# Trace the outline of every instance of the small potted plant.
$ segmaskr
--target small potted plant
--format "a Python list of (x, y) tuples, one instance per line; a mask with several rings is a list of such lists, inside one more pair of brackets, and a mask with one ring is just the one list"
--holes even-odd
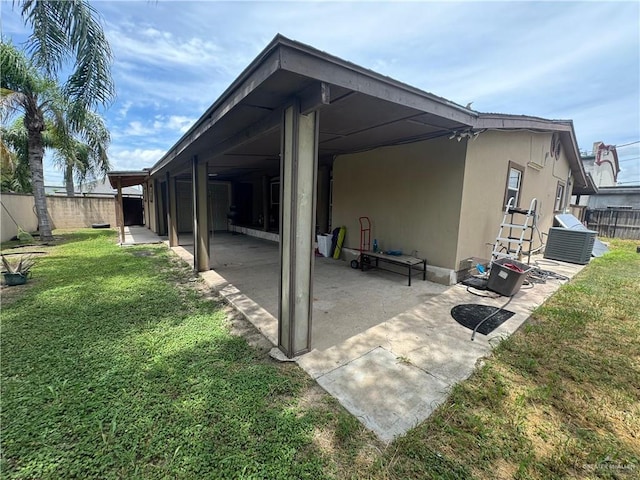
[(3, 273), (6, 285), (12, 286), (25, 284), (32, 268), (35, 262), (31, 256), (21, 256), (19, 260), (12, 262), (7, 259), (3, 254), (2, 257), (2, 262), (4, 270)]

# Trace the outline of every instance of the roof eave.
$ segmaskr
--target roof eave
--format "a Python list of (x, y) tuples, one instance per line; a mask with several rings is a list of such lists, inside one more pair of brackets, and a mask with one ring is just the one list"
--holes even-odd
[(107, 173), (107, 177), (112, 188), (117, 189), (119, 181), (121, 187), (128, 187), (143, 184), (149, 177), (149, 170), (143, 170), (141, 171), (111, 171)]
[[(581, 187), (588, 188), (589, 182), (580, 155), (574, 128), (573, 120), (552, 120), (521, 115), (492, 114), (487, 114), (481, 113), (478, 117), (476, 124), (473, 128), (480, 129), (513, 130), (521, 129), (541, 131), (558, 132), (565, 137), (565, 149), (574, 179)], [(571, 148), (566, 149), (567, 143)]]

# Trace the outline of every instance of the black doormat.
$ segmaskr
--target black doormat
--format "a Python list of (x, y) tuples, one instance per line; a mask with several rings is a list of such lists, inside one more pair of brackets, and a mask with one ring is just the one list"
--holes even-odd
[[(463, 304), (455, 306), (451, 310), (451, 315), (458, 323), (473, 331), (478, 324), (484, 319), (499, 309), (495, 307), (476, 304)], [(484, 322), (476, 331), (486, 336), (515, 314), (513, 312), (503, 309)]]

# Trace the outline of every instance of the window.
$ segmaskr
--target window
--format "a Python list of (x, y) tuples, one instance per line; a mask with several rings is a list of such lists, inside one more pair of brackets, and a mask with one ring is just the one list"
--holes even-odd
[(280, 202), (280, 182), (278, 181), (272, 181), (270, 185), (270, 199), (271, 205), (272, 207), (277, 206), (279, 206)]
[(564, 207), (565, 185), (559, 182), (558, 181), (556, 192), (556, 196), (555, 200), (554, 209), (556, 211), (562, 211)]
[(513, 208), (519, 206), (523, 175), (524, 173), (524, 168), (512, 162), (509, 162), (509, 166), (505, 193), (504, 206), (508, 204), (511, 198), (513, 198), (512, 204)]

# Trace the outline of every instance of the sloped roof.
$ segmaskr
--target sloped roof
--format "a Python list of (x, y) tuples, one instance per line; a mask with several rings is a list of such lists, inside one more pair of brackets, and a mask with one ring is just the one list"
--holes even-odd
[(529, 116), (478, 112), (296, 41), (277, 35), (224, 92), (150, 170), (152, 176), (161, 175), (170, 169), (173, 173), (187, 170), (190, 161), (195, 155), (208, 162), (212, 174), (236, 174), (245, 170), (270, 168), (278, 172), (280, 146), (279, 128), (284, 106), (294, 98), (300, 98), (303, 111), (320, 110), (319, 154), (321, 158), (391, 145), (429, 139), (462, 131), (490, 129), (508, 130), (519, 129), (558, 132), (579, 188), (589, 188), (589, 181), (581, 162), (572, 120), (552, 120)]

